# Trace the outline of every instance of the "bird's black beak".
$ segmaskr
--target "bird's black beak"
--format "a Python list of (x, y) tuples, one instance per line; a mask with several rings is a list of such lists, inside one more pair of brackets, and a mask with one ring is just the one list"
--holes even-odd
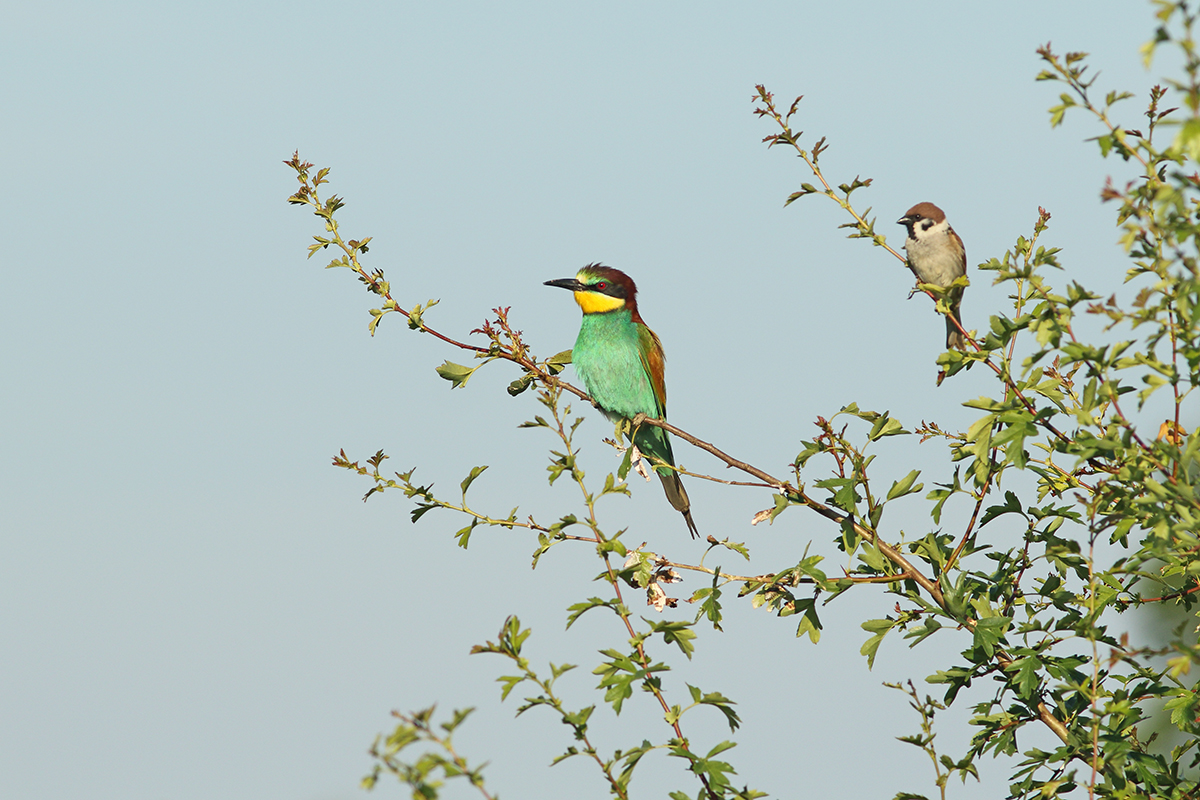
[(545, 281), (544, 285), (557, 287), (567, 289), (573, 292), (585, 290), (585, 285), (575, 278), (565, 278)]
[(897, 224), (905, 225), (909, 225), (912, 221), (911, 217), (905, 216), (897, 220)]

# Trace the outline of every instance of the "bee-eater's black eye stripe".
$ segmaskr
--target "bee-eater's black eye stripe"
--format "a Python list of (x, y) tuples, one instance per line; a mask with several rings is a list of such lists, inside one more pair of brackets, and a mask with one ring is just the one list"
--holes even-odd
[(605, 281), (601, 281), (587, 286), (588, 290), (593, 291), (613, 297), (627, 299), (627, 293), (625, 287), (619, 283), (612, 283)]

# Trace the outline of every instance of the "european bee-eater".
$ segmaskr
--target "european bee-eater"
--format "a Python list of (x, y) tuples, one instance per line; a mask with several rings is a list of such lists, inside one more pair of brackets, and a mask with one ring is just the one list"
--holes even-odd
[[(545, 285), (571, 290), (583, 313), (581, 327), (572, 352), (572, 362), (592, 398), (606, 417), (614, 421), (631, 420), (639, 414), (656, 419), (666, 419), (665, 358), (660, 339), (645, 323), (638, 311), (635, 282), (622, 271), (592, 263), (580, 270), (575, 277), (546, 281)], [(651, 460), (672, 506), (682, 514), (694, 539), (698, 534), (690, 513), (690, 501), (677, 472), (671, 468), (675, 464), (668, 434), (661, 427), (638, 426), (633, 438), (635, 446)]]

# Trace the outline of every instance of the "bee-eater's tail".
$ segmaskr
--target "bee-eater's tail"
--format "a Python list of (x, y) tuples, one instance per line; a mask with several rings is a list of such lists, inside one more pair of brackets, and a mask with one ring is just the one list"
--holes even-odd
[(690, 513), (690, 501), (678, 474), (674, 472), (663, 473), (656, 470), (664, 489), (667, 498), (673, 507), (683, 515), (692, 538), (698, 538), (698, 531)]
[(643, 455), (650, 461), (662, 484), (667, 498), (673, 507), (682, 514), (693, 538), (698, 538), (698, 532), (690, 513), (690, 501), (678, 474), (673, 468), (675, 463), (669, 438), (665, 430), (650, 426), (643, 426), (634, 433), (634, 441)]

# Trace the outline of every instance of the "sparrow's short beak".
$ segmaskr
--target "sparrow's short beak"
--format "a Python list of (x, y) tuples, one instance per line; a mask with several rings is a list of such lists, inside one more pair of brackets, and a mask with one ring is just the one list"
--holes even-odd
[(585, 285), (575, 278), (565, 278), (545, 281), (544, 285), (557, 287), (567, 289), (571, 291), (582, 291), (586, 289)]
[(897, 220), (897, 224), (906, 225), (910, 224), (912, 221), (910, 217), (905, 216)]

